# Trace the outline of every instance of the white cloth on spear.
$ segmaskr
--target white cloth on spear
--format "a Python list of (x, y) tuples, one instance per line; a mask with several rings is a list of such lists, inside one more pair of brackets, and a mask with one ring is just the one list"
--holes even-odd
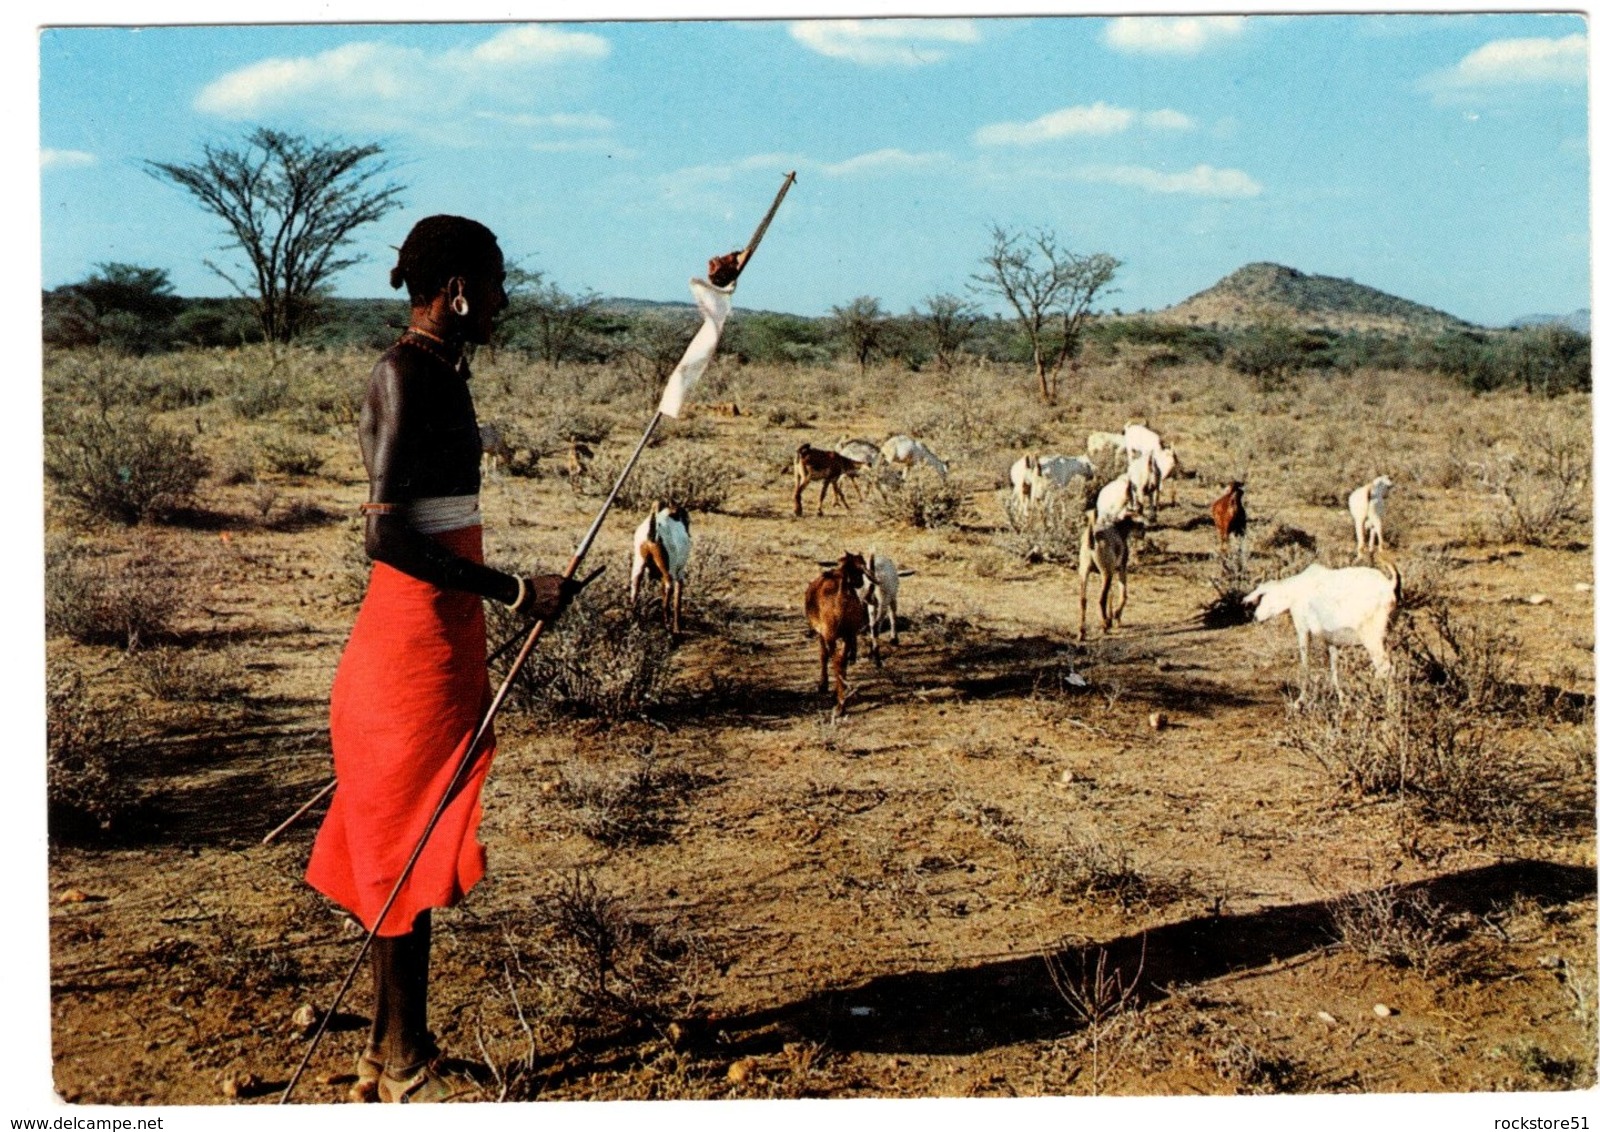
[(696, 304), (703, 317), (702, 323), (667, 382), (658, 410), (661, 414), (675, 418), (679, 417), (689, 390), (704, 373), (715, 353), (723, 325), (731, 309), (731, 300), (736, 285), (721, 288), (699, 278), (690, 280), (690, 289)]

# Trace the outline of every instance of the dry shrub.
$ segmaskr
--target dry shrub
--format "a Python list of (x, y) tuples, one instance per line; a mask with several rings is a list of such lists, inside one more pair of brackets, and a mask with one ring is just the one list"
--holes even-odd
[(367, 555), (365, 545), (365, 519), (355, 516), (346, 522), (336, 550), (327, 555), (327, 574), (331, 581), (330, 596), (333, 601), (342, 605), (358, 604), (364, 597), (371, 576), (372, 562)]
[(1226, 1040), (1218, 1042), (1211, 1050), (1213, 1064), (1220, 1078), (1235, 1085), (1241, 1092), (1256, 1095), (1299, 1092), (1306, 1087), (1304, 1070), (1290, 1058), (1266, 1052), (1236, 1034)]
[(47, 680), (47, 799), (51, 836), (58, 837), (113, 830), (138, 806), (141, 797), (128, 772), (138, 716), (125, 705), (109, 707), (91, 702), (83, 675), (74, 668), (52, 665)]
[[(543, 713), (613, 720), (632, 718), (658, 699), (669, 677), (670, 634), (657, 618), (639, 617), (629, 606), (625, 587), (592, 587), (562, 613), (536, 645), (511, 696), (511, 704)], [(526, 624), (501, 605), (489, 605), (491, 643), (528, 631)], [(496, 678), (502, 678), (514, 655), (514, 648), (497, 664)]]
[(734, 549), (734, 545), (728, 538), (716, 533), (698, 533), (693, 536), (691, 554), (685, 577), (685, 608), (693, 608), (700, 619), (724, 621), (735, 612), (733, 598), (741, 589), (738, 572), (743, 559)]
[(1208, 580), (1216, 595), (1202, 613), (1203, 624), (1211, 628), (1220, 628), (1247, 624), (1252, 618), (1252, 612), (1244, 605), (1244, 598), (1249, 595), (1258, 583), (1258, 579), (1252, 574), (1247, 550), (1242, 541), (1233, 543), (1226, 553), (1218, 552), (1214, 559), (1214, 569)]
[(163, 519), (190, 500), (208, 468), (205, 459), (196, 451), (191, 435), (172, 431), (144, 412), (131, 411), (114, 413), (90, 412), (61, 416), (52, 421), (45, 437), (45, 471), (59, 493), (95, 517), (133, 525), (146, 518)]
[(1446, 603), (1435, 601), (1409, 611), (1392, 634), (1418, 677), (1430, 685), (1434, 695), (1458, 707), (1485, 712), (1503, 711), (1517, 707), (1524, 691), (1511, 679), (1521, 643), (1513, 636), (1490, 623), (1454, 614)]
[(1527, 762), (1505, 746), (1498, 718), (1454, 699), (1448, 687), (1429, 684), (1402, 653), (1387, 684), (1367, 672), (1346, 673), (1342, 698), (1320, 679), (1310, 685), (1305, 703), (1289, 711), (1280, 739), (1292, 750), (1316, 761), (1341, 787), (1363, 796), (1395, 795), (1414, 803), (1428, 816), (1482, 828), (1510, 830), (1529, 822), (1538, 811), (1534, 795), (1541, 784)]
[[(741, 469), (724, 459), (681, 449), (647, 451), (617, 494), (617, 504), (626, 510), (643, 511), (658, 501), (679, 502), (693, 512), (716, 512), (722, 509), (742, 474)], [(579, 493), (603, 498), (610, 492), (627, 458), (618, 453), (596, 458), (575, 484)]]
[(1085, 509), (1083, 499), (1068, 486), (1069, 490), (1049, 492), (1025, 512), (1011, 492), (1004, 493), (1002, 499), (1008, 530), (999, 532), (993, 537), (996, 546), (1028, 563), (1074, 564), (1081, 542)]
[(613, 847), (658, 843), (665, 837), (688, 791), (695, 785), (693, 776), (676, 767), (661, 765), (649, 746), (625, 764), (584, 760), (567, 765), (561, 772), (559, 797), (567, 806), (573, 828), (603, 845)]
[(603, 1027), (642, 1021), (661, 1023), (690, 1015), (702, 994), (701, 987), (711, 967), (709, 949), (703, 938), (678, 922), (652, 923), (625, 896), (601, 890), (591, 870), (571, 870), (541, 907), (539, 926), (545, 930), (536, 946), (543, 972), (547, 1011), (580, 1028)]
[(294, 476), (310, 476), (316, 474), (325, 463), (325, 457), (317, 451), (308, 438), (300, 435), (272, 433), (256, 437), (255, 447), (260, 459), (268, 468), (280, 474)]
[(114, 558), (95, 554), (68, 540), (56, 540), (47, 546), (45, 569), (45, 626), (48, 637), (65, 636), (84, 644), (112, 644), (132, 650), (168, 635), (180, 604), (180, 579), (173, 563), (152, 553), (137, 551)]
[(939, 477), (932, 471), (919, 466), (912, 469), (897, 482), (889, 480), (883, 482), (884, 492), (872, 499), (871, 506), (874, 517), (881, 522), (919, 529), (940, 529), (957, 525), (966, 507), (965, 496), (955, 485)]
[(1375, 889), (1346, 895), (1333, 902), (1330, 911), (1333, 930), (1340, 943), (1368, 960), (1417, 970), (1425, 977), (1429, 975), (1440, 956), (1452, 926), (1452, 917), (1420, 891), (1403, 892), (1392, 884)]
[(1493, 498), (1496, 506), (1491, 516), (1492, 534), (1498, 541), (1537, 546), (1564, 546), (1581, 536), (1591, 516), (1591, 451), (1586, 420), (1581, 432), (1571, 423), (1533, 432), (1519, 455), (1499, 454), (1480, 469), (1480, 484)]
[(134, 675), (141, 687), (155, 698), (172, 702), (200, 703), (233, 699), (245, 692), (247, 687), (239, 660), (228, 652), (200, 652), (168, 646), (140, 650), (134, 657)]
[(1023, 878), (1026, 889), (1033, 895), (1050, 895), (1067, 902), (1110, 898), (1124, 914), (1140, 908), (1160, 907), (1176, 902), (1192, 889), (1187, 875), (1174, 878), (1160, 878), (1141, 868), (1131, 849), (1121, 842), (1108, 843), (1092, 836), (1073, 836), (1065, 846), (1047, 855), (1036, 855), (1036, 861)]

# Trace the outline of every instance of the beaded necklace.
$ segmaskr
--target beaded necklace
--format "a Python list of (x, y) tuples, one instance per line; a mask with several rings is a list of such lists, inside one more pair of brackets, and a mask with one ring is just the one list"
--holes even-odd
[(467, 361), (463, 350), (453, 361), (428, 342), (437, 343), (440, 347), (448, 345), (444, 339), (427, 331), (414, 327), (408, 327), (402, 334), (398, 344), (408, 345), (430, 355), (460, 375)]

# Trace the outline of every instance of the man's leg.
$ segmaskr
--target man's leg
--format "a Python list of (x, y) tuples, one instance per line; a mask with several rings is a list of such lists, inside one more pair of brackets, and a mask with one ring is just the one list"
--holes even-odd
[(428, 971), (431, 942), (431, 912), (425, 911), (417, 917), (411, 932), (403, 936), (375, 938), (370, 949), (375, 988), (375, 1004), (367, 1056), (387, 1067), (392, 1076), (400, 1076), (436, 1055), (427, 1024)]

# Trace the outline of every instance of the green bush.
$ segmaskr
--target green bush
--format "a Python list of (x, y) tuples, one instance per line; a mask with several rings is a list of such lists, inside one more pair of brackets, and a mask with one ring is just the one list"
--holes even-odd
[(59, 493), (95, 516), (132, 526), (145, 518), (163, 518), (188, 501), (207, 471), (206, 461), (195, 449), (192, 436), (166, 428), (147, 413), (132, 411), (113, 413), (101, 411), (75, 414), (59, 421), (45, 438), (45, 471)]

